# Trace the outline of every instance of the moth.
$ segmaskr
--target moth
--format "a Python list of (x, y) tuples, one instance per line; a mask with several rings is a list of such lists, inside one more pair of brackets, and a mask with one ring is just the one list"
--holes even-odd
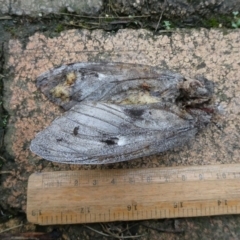
[(82, 164), (103, 164), (120, 162), (155, 154), (183, 145), (194, 137), (198, 131), (209, 123), (213, 116), (212, 100), (214, 88), (214, 83), (203, 77), (192, 79), (171, 71), (162, 70), (161, 68), (135, 64), (121, 63), (89, 63), (75, 63), (58, 67), (45, 72), (37, 78), (36, 85), (49, 100), (60, 106), (65, 110), (64, 114), (56, 119), (46, 128), (37, 134), (30, 147), (31, 151), (45, 159), (59, 163)]

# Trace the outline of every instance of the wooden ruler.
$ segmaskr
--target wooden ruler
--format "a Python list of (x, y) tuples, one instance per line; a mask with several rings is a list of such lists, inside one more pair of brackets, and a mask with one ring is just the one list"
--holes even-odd
[(41, 225), (60, 224), (85, 223), (150, 219), (203, 216), (229, 214), (236, 214), (240, 213), (240, 164), (227, 164), (223, 165), (195, 166), (159, 168), (135, 169), (98, 170), (67, 171), (35, 173), (30, 176), (28, 184), (27, 211), (27, 215), (28, 221)]

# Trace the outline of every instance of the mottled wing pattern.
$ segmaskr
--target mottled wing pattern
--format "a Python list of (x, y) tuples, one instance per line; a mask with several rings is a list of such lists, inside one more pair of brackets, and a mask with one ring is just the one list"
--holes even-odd
[(174, 112), (154, 106), (122, 106), (98, 102), (97, 103), (89, 102), (83, 102), (77, 104), (62, 116), (53, 121), (51, 125), (38, 134), (31, 144), (31, 150), (44, 158), (55, 162), (77, 164), (100, 164), (124, 161), (165, 151), (175, 146), (179, 146), (194, 136), (197, 130), (194, 126), (194, 120), (188, 121), (180, 117)]
[(180, 74), (162, 70), (158, 68), (144, 65), (121, 63), (73, 63), (75, 64), (64, 65), (44, 73), (37, 78), (37, 87), (46, 95), (48, 99), (67, 110), (76, 104), (82, 101), (98, 101), (115, 103), (116, 104), (122, 104), (123, 99), (127, 99), (130, 95), (136, 95), (140, 88), (148, 88), (152, 96), (169, 98), (174, 99), (178, 93), (177, 85), (185, 79)]
[(37, 78), (37, 85), (50, 100), (68, 111), (64, 115), (53, 121), (51, 125), (38, 134), (31, 144), (30, 149), (38, 155), (48, 160), (62, 163), (85, 164), (98, 164), (119, 162), (154, 154), (182, 145), (194, 137), (198, 129), (210, 122), (213, 111), (207, 107), (213, 93), (213, 83), (204, 78), (198, 80), (185, 77), (179, 74), (168, 71), (163, 71), (159, 68), (142, 65), (118, 63), (73, 63), (75, 64), (64, 65), (44, 73)]

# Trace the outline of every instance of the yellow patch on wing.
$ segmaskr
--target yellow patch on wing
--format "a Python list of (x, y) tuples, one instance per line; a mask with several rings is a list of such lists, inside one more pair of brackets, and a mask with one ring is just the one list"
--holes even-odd
[(66, 75), (66, 79), (64, 83), (63, 84), (59, 84), (50, 91), (53, 97), (57, 98), (61, 98), (62, 101), (66, 101), (70, 99), (69, 98), (71, 90), (71, 86), (75, 83), (76, 79), (76, 74), (73, 72), (71, 72)]
[(60, 84), (58, 85), (51, 90), (50, 93), (54, 96), (52, 97), (60, 98), (64, 101), (68, 99), (69, 98), (70, 90), (68, 86), (63, 84)]
[(76, 74), (73, 72), (71, 72), (67, 74), (66, 77), (66, 83), (67, 85), (71, 85), (75, 83), (76, 79)]
[(150, 95), (150, 93), (145, 91), (146, 92), (141, 92), (129, 94), (127, 98), (123, 100), (120, 104), (124, 105), (133, 104), (146, 104), (155, 103), (159, 102), (159, 98), (155, 97)]

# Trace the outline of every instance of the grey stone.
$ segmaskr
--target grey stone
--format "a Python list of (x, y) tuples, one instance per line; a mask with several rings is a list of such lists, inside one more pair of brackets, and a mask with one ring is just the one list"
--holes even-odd
[(0, 15), (1, 13), (4, 14), (8, 14), (9, 13), (10, 1), (11, 0), (0, 0)]
[[(214, 13), (223, 14), (230, 14), (234, 11), (240, 11), (240, 0), (170, 0), (166, 1), (152, 0), (147, 1), (141, 0), (135, 0), (131, 1), (123, 0), (116, 0), (111, 2), (111, 5), (115, 11), (117, 13), (129, 15), (130, 14), (140, 15), (149, 14), (159, 14), (164, 11), (164, 15), (167, 17), (177, 17), (186, 18), (191, 15), (197, 16), (210, 15)], [(75, 12), (79, 14), (95, 15), (100, 12), (103, 6), (103, 0), (51, 0), (17, 0), (13, 1), (9, 0), (0, 0), (0, 14), (12, 14), (21, 15), (40, 16), (51, 13), (59, 13), (63, 8), (70, 12)]]
[[(214, 13), (221, 14), (230, 14), (234, 11), (240, 11), (240, 0), (170, 0), (166, 1), (152, 0), (144, 1), (146, 0), (135, 0), (131, 1), (123, 0), (116, 0), (111, 2), (112, 7), (116, 13), (130, 15), (161, 14), (162, 11), (166, 17), (177, 17), (186, 18), (190, 16), (201, 16), (210, 15)], [(57, 13), (66, 8), (70, 13), (75, 12), (79, 14), (95, 15), (100, 12), (103, 7), (103, 0), (50, 0), (17, 0), (13, 1), (9, 0), (0, 0), (0, 13), (5, 14), (27, 15), (34, 16), (40, 16), (51, 13)]]
[(45, 0), (19, 0), (15, 1), (5, 0), (0, 0), (0, 12), (4, 14), (10, 14), (23, 15), (38, 16), (42, 14), (57, 13), (61, 11), (63, 9), (67, 9), (71, 12), (75, 12), (79, 14), (84, 14), (93, 15), (97, 13), (101, 10), (103, 3), (102, 5), (102, 0), (80, 0), (82, 1), (74, 0), (51, 0), (53, 1)]

